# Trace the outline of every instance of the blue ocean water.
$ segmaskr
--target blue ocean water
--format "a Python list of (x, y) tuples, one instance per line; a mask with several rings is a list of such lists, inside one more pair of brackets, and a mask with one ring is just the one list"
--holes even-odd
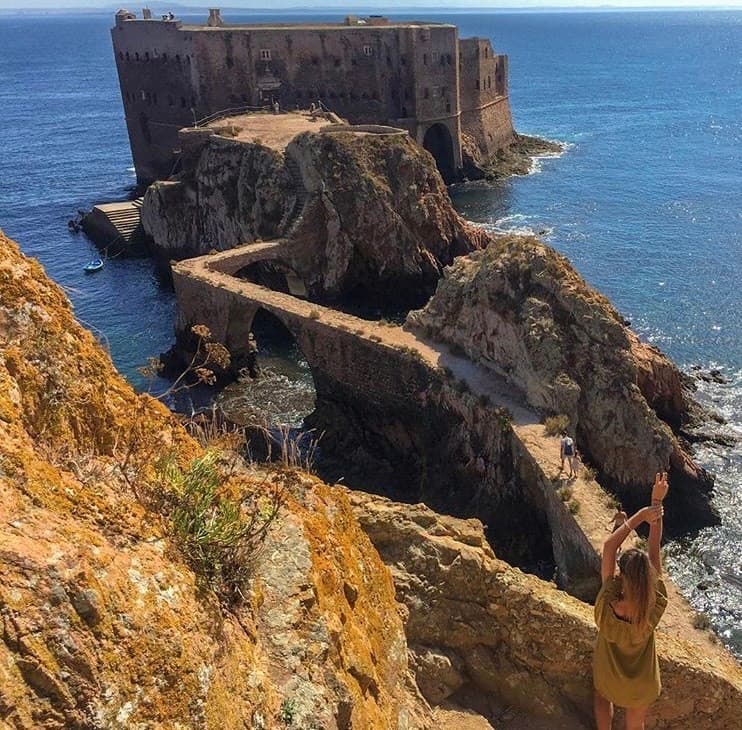
[[(567, 255), (587, 280), (608, 295), (643, 337), (659, 345), (683, 366), (719, 367), (730, 382), (723, 385), (702, 384), (701, 397), (729, 418), (728, 431), (742, 435), (742, 293), (742, 42), (742, 11), (512, 13), (448, 13), (420, 11), (415, 15), (459, 24), (462, 35), (489, 36), (498, 50), (509, 54), (511, 100), (517, 129), (570, 143), (562, 158), (539, 161), (537, 173), (496, 183), (465, 186), (452, 191), (456, 205), (465, 217), (495, 228), (545, 231), (548, 242)], [(86, 278), (80, 267), (96, 253), (84, 237), (68, 234), (65, 221), (94, 202), (123, 198), (134, 181), (109, 35), (114, 15), (53, 15), (0, 15), (0, 226), (66, 288), (79, 318), (104, 339), (118, 368), (138, 384), (137, 366), (169, 346), (172, 335), (173, 297), (158, 283), (149, 261), (110, 260), (103, 272)], [(669, 566), (696, 608), (706, 611), (725, 642), (742, 654), (742, 448), (703, 447), (698, 456), (718, 473), (716, 502), (723, 515), (724, 524), (670, 550)], [(225, 15), (226, 21), (307, 20), (309, 15)]]

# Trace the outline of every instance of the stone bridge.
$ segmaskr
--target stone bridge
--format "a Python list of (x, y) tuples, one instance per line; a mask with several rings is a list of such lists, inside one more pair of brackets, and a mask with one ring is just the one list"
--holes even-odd
[[(556, 565), (558, 584), (580, 598), (593, 599), (599, 585), (599, 544), (610, 516), (606, 496), (595, 481), (580, 479), (573, 489), (592, 505), (576, 516), (557, 492), (553, 479), (558, 469), (558, 439), (545, 437), (537, 414), (526, 407), (508, 385), (492, 373), (401, 326), (369, 321), (234, 276), (252, 264), (289, 258), (291, 242), (279, 241), (247, 245), (219, 253), (183, 261), (174, 265), (173, 276), (178, 305), (177, 328), (182, 335), (194, 324), (207, 324), (214, 339), (226, 345), (235, 356), (245, 351), (253, 319), (260, 308), (272, 313), (291, 332), (310, 367), (316, 390), (316, 409), (306, 422), (323, 434), (322, 451), (345, 456), (345, 460), (361, 464), (386, 463), (395, 498), (428, 503), (433, 508), (459, 516), (480, 518), (488, 527), (488, 536), (500, 556), (533, 572), (539, 563)], [(371, 487), (360, 472), (348, 480), (361, 489)]]

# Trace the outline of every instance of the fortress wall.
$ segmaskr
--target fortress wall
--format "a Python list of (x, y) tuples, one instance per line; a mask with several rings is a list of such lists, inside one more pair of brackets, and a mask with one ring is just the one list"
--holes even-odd
[(196, 63), (191, 42), (186, 34), (179, 31), (179, 23), (158, 21), (135, 21), (114, 27), (111, 32), (127, 127), (135, 166), (138, 178), (144, 180), (167, 177), (173, 166), (173, 149), (177, 147), (178, 130), (193, 123), (193, 114), (190, 108), (195, 107), (198, 115), (199, 104), (196, 92)]
[(511, 112), (508, 97), (500, 97), (495, 101), (480, 109), (462, 112), (461, 117), (461, 125), (462, 133), (471, 136), (479, 148), (480, 152), (485, 159), (493, 157), (501, 148), (512, 142), (514, 133)]
[(199, 60), (199, 85), (202, 103), (210, 109), (225, 108), (240, 103), (258, 105), (275, 98), (287, 109), (309, 107), (310, 103), (320, 100), (338, 114), (358, 123), (371, 123), (389, 121), (414, 113), (413, 79), (408, 60), (412, 54), (410, 30), (406, 28), (383, 28), (362, 26), (334, 29), (328, 33), (316, 28), (256, 29), (248, 33), (223, 29), (194, 32)]

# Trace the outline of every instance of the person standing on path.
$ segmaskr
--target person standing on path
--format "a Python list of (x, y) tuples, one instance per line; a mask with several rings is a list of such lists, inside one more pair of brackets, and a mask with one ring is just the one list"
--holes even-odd
[[(662, 577), (660, 548), (663, 526), (663, 501), (668, 491), (667, 473), (657, 473), (651, 495), (651, 505), (640, 510), (616, 528), (604, 544), (601, 565), (602, 586), (596, 600), (594, 612), (598, 633), (593, 659), (594, 711), (598, 730), (611, 730), (614, 706), (625, 708), (625, 730), (644, 730), (647, 711), (660, 695), (661, 687), (659, 667), (655, 645), (655, 630), (667, 606), (668, 596)], [(615, 576), (617, 551), (628, 535), (643, 522), (649, 523), (648, 552), (631, 547), (618, 560), (619, 574)]]
[(563, 431), (560, 443), (560, 458), (561, 460), (560, 473), (564, 471), (564, 463), (566, 458), (569, 466), (569, 478), (572, 479), (575, 477), (575, 466), (574, 462), (575, 456), (575, 448), (573, 439), (568, 435), (566, 431)]

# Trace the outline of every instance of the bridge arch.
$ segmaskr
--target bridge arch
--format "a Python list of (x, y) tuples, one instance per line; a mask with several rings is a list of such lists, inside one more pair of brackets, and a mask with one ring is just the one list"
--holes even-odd
[(425, 133), (423, 140), (423, 147), (433, 155), (437, 166), (445, 182), (450, 183), (455, 180), (456, 170), (454, 147), (452, 136), (448, 128), (442, 123), (438, 122), (431, 125)]
[[(291, 318), (254, 303), (235, 303), (230, 309), (225, 335), (226, 345), (232, 355), (232, 371), (240, 376), (236, 383), (227, 387), (219, 397), (220, 406), (230, 420), (237, 423), (269, 426), (271, 432), (278, 427), (287, 426), (291, 429), (304, 429), (304, 419), (315, 411), (317, 398), (315, 378), (301, 343), (301, 331), (295, 332)], [(258, 351), (250, 353), (256, 347)]]

